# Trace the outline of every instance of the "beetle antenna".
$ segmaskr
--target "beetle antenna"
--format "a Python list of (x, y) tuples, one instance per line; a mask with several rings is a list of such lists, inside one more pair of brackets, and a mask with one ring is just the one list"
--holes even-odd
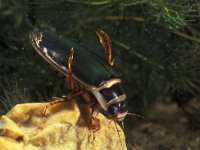
[(116, 120), (114, 120), (114, 123), (119, 137), (120, 141), (121, 148), (123, 149), (123, 147), (120, 134), (119, 133), (119, 129), (118, 131)]
[(144, 117), (140, 115), (132, 113), (127, 113), (127, 115), (128, 115), (140, 118), (144, 119)]

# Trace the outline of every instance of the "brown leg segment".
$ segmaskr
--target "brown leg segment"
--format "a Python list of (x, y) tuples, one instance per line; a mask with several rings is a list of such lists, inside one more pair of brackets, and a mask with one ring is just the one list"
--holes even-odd
[(95, 139), (94, 133), (100, 129), (100, 123), (99, 119), (96, 118), (99, 113), (100, 109), (100, 105), (97, 103), (95, 103), (92, 107), (92, 109), (90, 121), (88, 127), (90, 130), (90, 140), (88, 141), (93, 142)]
[(75, 90), (75, 84), (73, 80), (72, 71), (72, 64), (73, 60), (74, 50), (72, 46), (70, 54), (68, 61), (68, 72), (69, 70), (68, 75), (68, 86), (72, 91)]
[(100, 42), (102, 45), (105, 51), (107, 58), (108, 63), (112, 66), (114, 65), (114, 59), (112, 57), (112, 48), (111, 41), (109, 37), (105, 32), (101, 30), (97, 30), (96, 33), (99, 38)]
[(97, 103), (96, 102), (92, 108), (91, 117), (91, 119), (89, 123), (89, 129), (93, 130), (94, 132), (99, 130), (100, 128), (100, 123), (99, 119), (96, 118), (99, 113), (100, 109), (100, 105)]
[(68, 101), (72, 100), (76, 97), (81, 95), (85, 93), (85, 91), (78, 91), (80, 92), (73, 93), (68, 96), (59, 97), (55, 97), (53, 98), (57, 100), (51, 101), (53, 102), (48, 103), (44, 109), (42, 114), (45, 116), (47, 109), (53, 105), (60, 103), (68, 102)]
[(115, 119), (114, 122), (118, 136), (119, 136), (121, 148), (123, 149), (123, 147), (120, 134), (119, 132), (120, 132), (118, 128), (117, 129), (117, 124)]

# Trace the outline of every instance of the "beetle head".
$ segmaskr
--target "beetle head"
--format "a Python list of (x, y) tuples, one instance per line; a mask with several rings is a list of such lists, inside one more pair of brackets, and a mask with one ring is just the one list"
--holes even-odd
[(117, 78), (113, 78), (105, 83), (103, 83), (100, 87), (95, 90), (94, 94), (102, 107), (108, 114), (108, 117), (114, 119), (115, 119), (118, 121), (123, 121), (128, 111), (127, 105), (126, 96), (121, 84), (121, 80)]
[(107, 117), (114, 118), (115, 120), (115, 117), (117, 121), (123, 121), (127, 113), (128, 109), (127, 105), (127, 101), (123, 100), (125, 101), (118, 102), (109, 106), (108, 109), (108, 114), (109, 116)]

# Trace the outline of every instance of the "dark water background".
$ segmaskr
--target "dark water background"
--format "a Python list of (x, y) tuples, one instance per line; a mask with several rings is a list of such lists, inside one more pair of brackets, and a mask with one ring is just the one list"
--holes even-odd
[(127, 116), (125, 123), (125, 131), (127, 139), (127, 144), (129, 149), (139, 149), (180, 150), (200, 149), (200, 101), (199, 97), (200, 93), (200, 2), (196, 1), (179, 0), (175, 1), (164, 1), (132, 0), (122, 1), (118, 0), (106, 1), (101, 0), (97, 1), (61, 0), (56, 1), (52, 0), (0, 0), (0, 113), (6, 113), (14, 104), (32, 101), (43, 101), (55, 96), (60, 96), (69, 92), (64, 81), (58, 77), (36, 53), (31, 45), (30, 34), (34, 28), (44, 28), (68, 38), (73, 38), (82, 43), (103, 53), (103, 49), (97, 43), (97, 38), (95, 34), (96, 29), (102, 29), (109, 35), (111, 39), (116, 62), (116, 66), (122, 77), (123, 82), (127, 95), (129, 103), (129, 111), (145, 116), (144, 120)]

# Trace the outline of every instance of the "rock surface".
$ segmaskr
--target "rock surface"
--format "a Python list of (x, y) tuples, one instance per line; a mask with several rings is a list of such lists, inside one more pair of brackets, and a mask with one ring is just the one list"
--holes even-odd
[(108, 119), (101, 114), (99, 114), (97, 118), (100, 120), (100, 124), (101, 128), (94, 133), (88, 129), (87, 123), (89, 118), (88, 112), (84, 110), (86, 106), (77, 105), (76, 101), (70, 101), (72, 102), (56, 104), (52, 106), (47, 109), (46, 116), (43, 116), (42, 113), (47, 103), (35, 103), (19, 104), (14, 107), (5, 115), (1, 116), (0, 121), (0, 149), (3, 150), (63, 150), (116, 150), (127, 149), (126, 147), (124, 134), (120, 127), (117, 124), (117, 129), (114, 122)]

